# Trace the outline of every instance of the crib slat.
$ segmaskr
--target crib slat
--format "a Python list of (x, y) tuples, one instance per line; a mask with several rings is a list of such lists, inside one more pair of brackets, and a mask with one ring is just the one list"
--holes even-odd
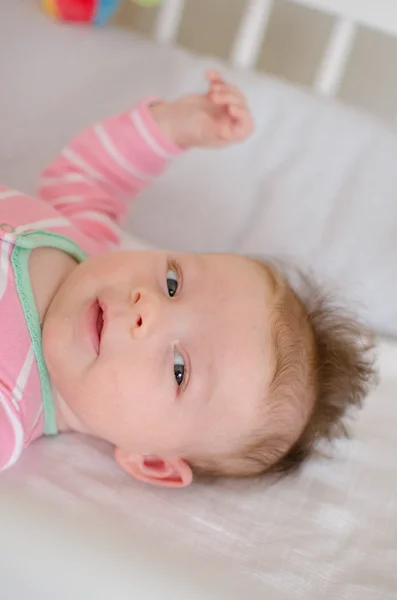
[(182, 19), (184, 7), (184, 0), (165, 0), (160, 7), (158, 16), (156, 21), (154, 34), (156, 41), (166, 44), (169, 44), (175, 41)]
[(250, 68), (254, 66), (258, 57), (273, 5), (273, 0), (247, 0), (247, 4), (245, 12), (241, 20), (234, 42), (231, 54), (231, 61), (234, 66), (246, 68)]
[(354, 42), (357, 26), (353, 21), (346, 19), (338, 19), (333, 29), (325, 52), (318, 71), (315, 82), (315, 88), (318, 93), (327, 96), (334, 96), (337, 92)]

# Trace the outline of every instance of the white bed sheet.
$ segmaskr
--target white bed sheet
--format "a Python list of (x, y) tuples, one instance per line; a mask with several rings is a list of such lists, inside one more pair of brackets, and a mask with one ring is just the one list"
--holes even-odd
[[(299, 476), (274, 483), (268, 480), (244, 482), (220, 481), (210, 485), (200, 482), (184, 491), (157, 490), (134, 483), (115, 468), (108, 446), (70, 435), (34, 443), (14, 469), (0, 476), (0, 599), (51, 598), (56, 588), (58, 598), (156, 597), (189, 598), (232, 598), (227, 579), (234, 574), (261, 591), (246, 589), (245, 597), (278, 600), (390, 600), (397, 596), (397, 440), (397, 344), (383, 344), (379, 354), (383, 380), (355, 424), (353, 441), (339, 445), (334, 461), (312, 460)], [(397, 298), (395, 286), (396, 242), (397, 145), (395, 136), (376, 121), (338, 106), (328, 105), (288, 86), (247, 73), (225, 71), (245, 87), (256, 115), (258, 132), (248, 144), (219, 153), (198, 152), (184, 158), (133, 206), (129, 223), (130, 230), (154, 244), (195, 249), (257, 251), (295, 255), (336, 280), (350, 296), (366, 302), (371, 320), (380, 330), (397, 333)], [(176, 50), (160, 49), (127, 33), (59, 28), (48, 22), (28, 0), (15, 0), (1, 7), (0, 31), (0, 180), (32, 192), (38, 171), (73, 133), (93, 120), (153, 92), (172, 96), (202, 86), (202, 71), (210, 63)], [(213, 573), (200, 559), (211, 561), (214, 572), (225, 567), (230, 576)], [(168, 565), (161, 548), (166, 547), (173, 563)], [(187, 564), (179, 563), (179, 554), (187, 555)]]
[[(113, 580), (115, 597), (124, 599), (129, 589), (132, 597), (163, 598), (163, 548), (168, 549), (173, 561), (165, 571), (178, 583), (189, 574), (191, 588), (185, 597), (193, 599), (199, 590), (203, 599), (212, 597), (199, 578), (209, 567), (201, 560), (211, 560), (212, 569), (221, 569), (217, 598), (234, 598), (223, 589), (225, 572), (256, 586), (237, 598), (284, 600), (391, 600), (396, 598), (397, 521), (396, 444), (397, 403), (397, 345), (384, 344), (381, 350), (382, 381), (354, 426), (354, 439), (340, 446), (333, 461), (312, 460), (300, 475), (277, 482), (267, 480), (240, 482), (225, 480), (209, 485), (201, 481), (179, 492), (150, 488), (132, 481), (115, 467), (109, 447), (75, 436), (62, 436), (53, 441), (43, 440), (33, 445), (14, 469), (2, 475), (0, 501), (0, 534), (3, 542), (0, 548), (0, 571), (2, 586), (7, 584), (7, 600), (24, 599), (27, 595), (15, 595), (15, 589), (34, 590), (41, 600), (51, 597), (48, 589), (43, 590), (38, 586), (47, 576), (53, 588), (71, 572), (73, 579), (62, 584), (63, 598), (73, 598), (72, 590), (91, 586), (92, 598), (106, 598), (105, 591)], [(159, 587), (158, 595), (132, 595), (144, 585), (154, 585), (157, 579)], [(181, 551), (191, 559), (186, 568), (179, 560)], [(71, 515), (75, 520), (70, 530)]]

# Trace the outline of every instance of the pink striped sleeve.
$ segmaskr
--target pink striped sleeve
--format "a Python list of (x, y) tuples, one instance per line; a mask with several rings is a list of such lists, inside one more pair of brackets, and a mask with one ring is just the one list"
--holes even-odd
[(0, 388), (0, 472), (14, 464), (20, 456), (22, 452), (24, 444), (24, 433), (19, 413), (14, 407), (8, 395), (3, 394)]
[(43, 171), (39, 191), (40, 197), (64, 214), (80, 229), (91, 238), (104, 243), (117, 243), (119, 238), (117, 228), (128, 207), (128, 200), (139, 194), (155, 177), (161, 174), (169, 161), (183, 151), (164, 136), (153, 119), (149, 106), (155, 99), (150, 99), (141, 102), (136, 108), (94, 125), (74, 138), (50, 166)]

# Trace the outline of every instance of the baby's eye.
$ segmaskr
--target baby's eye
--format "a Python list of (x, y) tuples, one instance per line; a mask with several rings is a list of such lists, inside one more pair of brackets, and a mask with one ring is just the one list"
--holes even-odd
[(167, 272), (167, 287), (169, 296), (171, 297), (175, 296), (176, 292), (177, 292), (179, 283), (178, 278), (178, 273), (173, 269), (169, 269)]
[(185, 369), (184, 360), (181, 354), (176, 350), (174, 350), (174, 373), (177, 384), (179, 386), (183, 383), (185, 374)]

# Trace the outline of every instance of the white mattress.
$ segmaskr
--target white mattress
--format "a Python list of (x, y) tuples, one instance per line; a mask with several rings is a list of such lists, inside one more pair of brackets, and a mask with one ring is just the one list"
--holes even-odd
[[(16, 467), (0, 476), (0, 599), (56, 598), (268, 598), (272, 600), (390, 600), (397, 597), (397, 433), (397, 343), (381, 343), (379, 354), (382, 381), (353, 425), (353, 440), (336, 446), (333, 460), (313, 459), (298, 476), (282, 480), (198, 482), (185, 491), (158, 490), (133, 482), (115, 467), (108, 446), (72, 435), (33, 443)], [(379, 331), (397, 332), (397, 295), (395, 287), (397, 202), (396, 137), (378, 122), (338, 106), (328, 105), (284, 84), (246, 73), (227, 73), (245, 88), (255, 112), (258, 132), (248, 144), (222, 152), (195, 152), (180, 161), (136, 203), (130, 214), (129, 230), (153, 244), (195, 249), (282, 253), (308, 263), (336, 282), (349, 295), (367, 306), (366, 313)], [(0, 26), (0, 133), (0, 180), (31, 192), (39, 170), (74, 132), (94, 119), (125, 106), (148, 92), (174, 96), (202, 85), (201, 73), (212, 61), (192, 57), (180, 51), (159, 49), (126, 33), (55, 27), (39, 14), (34, 2), (15, 0), (2, 7)]]

